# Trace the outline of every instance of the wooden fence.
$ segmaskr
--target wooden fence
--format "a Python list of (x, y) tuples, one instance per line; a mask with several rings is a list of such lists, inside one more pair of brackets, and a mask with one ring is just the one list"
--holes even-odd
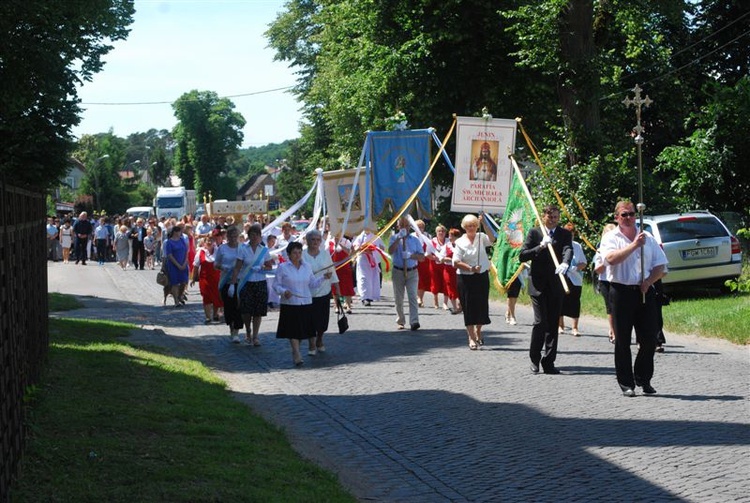
[(45, 362), (49, 343), (48, 327), (47, 274), (45, 229), (46, 221), (46, 204), (44, 195), (11, 186), (0, 180), (0, 502), (8, 501), (10, 483), (16, 475), (24, 444), (25, 431), (24, 418), (24, 396), (32, 385), (38, 382)]

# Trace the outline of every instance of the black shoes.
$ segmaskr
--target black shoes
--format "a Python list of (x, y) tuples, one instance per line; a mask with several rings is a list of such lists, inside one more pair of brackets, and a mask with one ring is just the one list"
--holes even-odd
[(415, 324), (411, 324), (410, 329), (413, 331), (415, 331), (419, 329), (420, 328), (420, 324), (418, 323), (413, 323)]
[(628, 397), (634, 397), (637, 395), (636, 394), (633, 388), (624, 388), (622, 391), (623, 396)]
[(643, 393), (649, 395), (655, 394), (658, 392), (649, 384), (639, 384), (640, 387), (642, 387)]
[(547, 367), (543, 367), (543, 372), (544, 374), (557, 375), (561, 373), (559, 369), (558, 369), (553, 365)]
[(530, 369), (532, 373), (537, 374), (539, 373), (540, 369), (538, 364), (532, 362), (530, 365)]

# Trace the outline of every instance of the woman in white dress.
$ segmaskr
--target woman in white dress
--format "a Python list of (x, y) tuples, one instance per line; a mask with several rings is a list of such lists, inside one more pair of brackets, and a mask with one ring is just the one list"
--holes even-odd
[(69, 219), (66, 219), (61, 227), (59, 232), (60, 236), (60, 242), (62, 249), (63, 261), (65, 264), (69, 263), (69, 257), (71, 249), (73, 242), (73, 230)]
[(367, 306), (371, 305), (371, 302), (380, 300), (380, 294), (381, 290), (380, 281), (380, 270), (379, 265), (381, 261), (381, 253), (377, 250), (384, 250), (385, 248), (383, 241), (372, 233), (369, 229), (365, 229), (353, 242), (353, 248), (355, 252), (363, 250), (358, 256), (356, 260), (357, 271), (356, 272), (358, 293), (363, 304)]

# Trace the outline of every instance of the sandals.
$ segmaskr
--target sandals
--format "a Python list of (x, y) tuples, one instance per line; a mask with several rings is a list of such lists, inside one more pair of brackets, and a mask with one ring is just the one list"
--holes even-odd
[(477, 342), (472, 339), (472, 340), (469, 341), (469, 349), (472, 350), (477, 350), (478, 348)]

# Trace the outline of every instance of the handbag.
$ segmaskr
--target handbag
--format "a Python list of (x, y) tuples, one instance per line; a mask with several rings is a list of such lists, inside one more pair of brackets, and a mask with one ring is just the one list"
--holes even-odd
[(156, 283), (164, 287), (168, 285), (169, 283), (169, 279), (163, 266), (160, 271), (157, 273), (156, 278)]
[(348, 330), (349, 326), (348, 319), (346, 315), (345, 314), (341, 314), (337, 316), (338, 331), (340, 335), (344, 333)]

